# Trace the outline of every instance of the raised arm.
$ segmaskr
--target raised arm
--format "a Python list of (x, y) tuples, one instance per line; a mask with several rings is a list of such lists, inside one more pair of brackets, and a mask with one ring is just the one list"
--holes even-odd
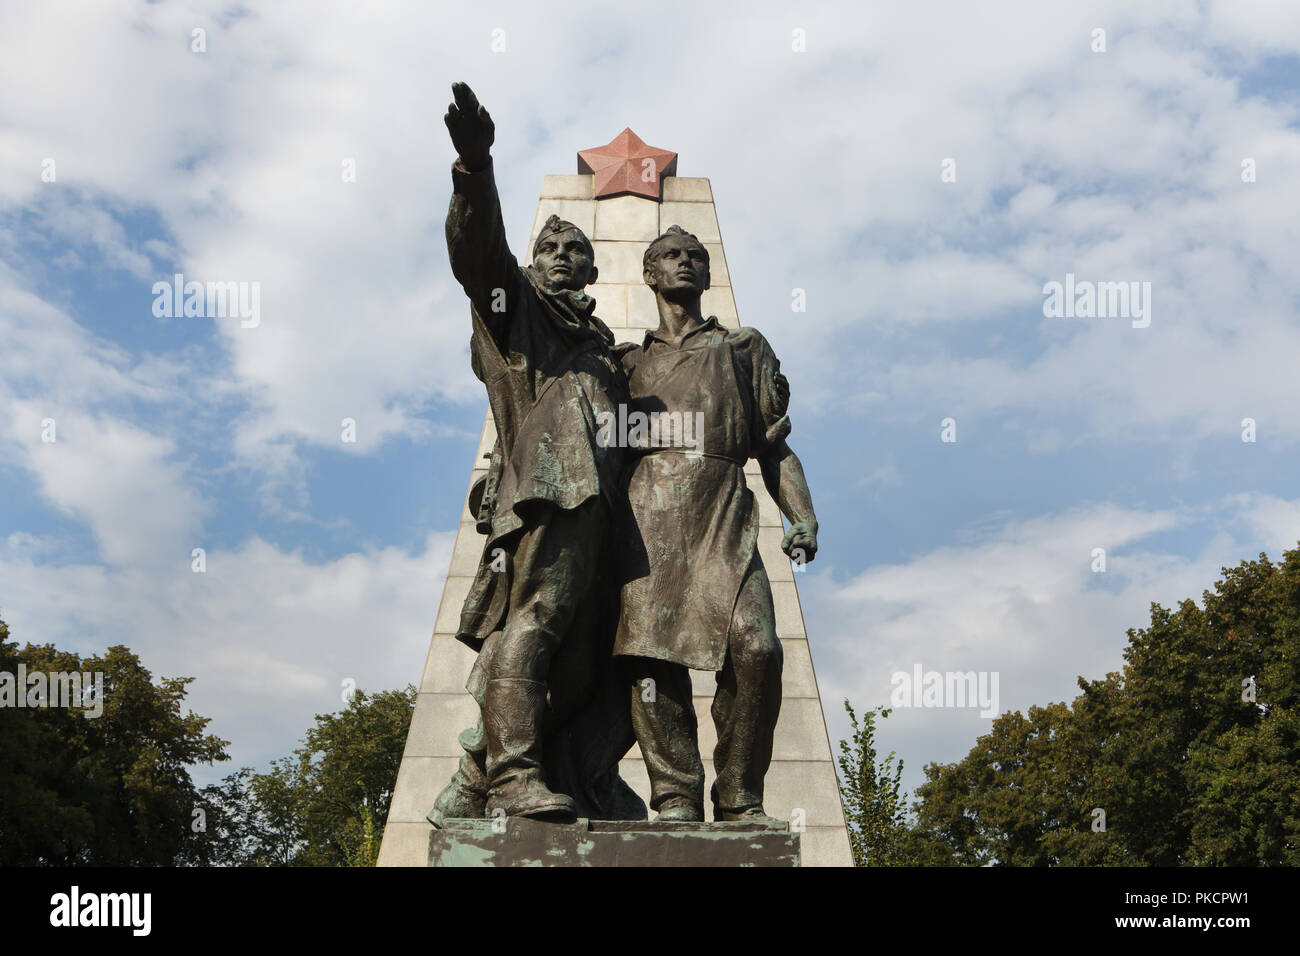
[(490, 149), (494, 139), (494, 123), (469, 86), (463, 83), (455, 83), (452, 88), (455, 99), (444, 118), (459, 158), (452, 168), (453, 192), (446, 223), (446, 235), (453, 274), (486, 321), (498, 320), (508, 313), (519, 276), (519, 267), (507, 244), (499, 199), (494, 179)]

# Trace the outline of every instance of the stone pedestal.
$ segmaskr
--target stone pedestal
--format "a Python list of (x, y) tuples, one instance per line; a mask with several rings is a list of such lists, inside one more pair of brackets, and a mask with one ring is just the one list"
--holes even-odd
[(791, 832), (789, 823), (670, 823), (579, 820), (571, 824), (548, 823), (521, 818), (510, 818), (500, 821), (468, 819), (447, 821), (447, 828), (433, 830), (429, 836), (428, 863), (430, 867), (482, 866), (521, 866), (596, 867), (629, 866), (674, 867), (794, 867), (800, 865), (799, 834)]

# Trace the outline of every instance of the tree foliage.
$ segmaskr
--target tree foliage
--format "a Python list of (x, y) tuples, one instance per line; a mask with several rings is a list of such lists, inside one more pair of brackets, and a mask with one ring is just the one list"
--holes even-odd
[(82, 658), (47, 645), (10, 643), (8, 627), (0, 620), (0, 672), (17, 675), (22, 664), (28, 673), (103, 673), (103, 715), (88, 719), (84, 708), (0, 706), (0, 865), (291, 865), (374, 866), (414, 705), (415, 688), (369, 695), (358, 691), (342, 712), (317, 716), (299, 748), (260, 774), (246, 767), (199, 791), (188, 772), (197, 764), (228, 760), (228, 742), (203, 732), (210, 720), (181, 710), (191, 678), (155, 678), (126, 647), (111, 647), (101, 656)]
[[(1061, 702), (1002, 715), (960, 763), (927, 766), (912, 836), (939, 862), (961, 865), (1294, 865), (1300, 862), (1300, 723), (1297, 716), (1300, 657), (1300, 551), (1287, 551), (1280, 566), (1265, 557), (1223, 571), (1223, 579), (1203, 595), (1203, 608), (1187, 599), (1174, 612), (1153, 603), (1150, 627), (1129, 630), (1123, 670), (1099, 680), (1078, 679), (1081, 694), (1069, 706)], [(1103, 811), (1105, 829), (1099, 829), (1097, 811)]]
[(415, 702), (415, 687), (409, 686), (403, 691), (388, 691), (370, 695), (358, 690), (342, 712), (320, 715), (293, 756), (279, 759), (261, 774), (246, 767), (203, 791), (212, 809), (214, 857), (220, 864), (248, 866), (374, 866)]
[(840, 788), (855, 866), (903, 865), (910, 862), (906, 800), (899, 792), (904, 762), (892, 752), (878, 764), (874, 736), (877, 717), (886, 719), (891, 712), (883, 707), (863, 713), (861, 724), (849, 701), (845, 700), (844, 705), (850, 719), (852, 732), (851, 740), (841, 740), (838, 762), (840, 773)]
[(85, 708), (0, 706), (0, 865), (180, 865), (208, 863), (207, 844), (194, 833), (195, 813), (203, 804), (188, 772), (191, 766), (225, 760), (227, 742), (203, 731), (210, 720), (181, 710), (191, 678), (161, 678), (157, 680), (125, 646), (110, 647), (102, 656), (83, 657), (44, 645), (10, 643), (8, 627), (0, 621), (0, 671), (16, 677), (21, 663), (28, 673), (103, 673), (103, 714), (88, 719)]

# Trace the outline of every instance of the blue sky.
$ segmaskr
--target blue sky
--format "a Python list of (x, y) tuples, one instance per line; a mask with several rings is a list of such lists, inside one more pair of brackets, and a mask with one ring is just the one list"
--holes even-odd
[[(468, 367), (466, 305), (448, 270), (442, 233), (453, 155), (441, 120), (453, 79), (470, 81), (497, 121), (497, 177), (516, 250), (531, 223), (543, 175), (575, 171), (575, 154), (630, 126), (649, 143), (679, 152), (679, 174), (711, 178), (740, 318), (770, 338), (792, 383), (793, 444), (805, 464), (821, 524), (821, 555), (799, 584), (833, 740), (845, 733), (838, 702), (886, 703), (893, 670), (997, 670), (1004, 710), (1073, 697), (1075, 678), (1119, 669), (1126, 628), (1144, 625), (1149, 604), (1197, 596), (1226, 566), (1300, 541), (1300, 400), (1296, 209), (1300, 209), (1300, 10), (1265, 0), (1168, 4), (927, 3), (846, 8), (749, 4), (744, 19), (682, 2), (622, 10), (578, 2), (558, 14), (507, 3), (467, 12), (450, 5), (193, 3), (7, 4), (0, 12), (0, 406), (0, 610), (16, 637), (88, 653), (125, 642), (158, 674), (196, 676), (189, 700), (231, 744), (236, 767), (287, 754), (316, 713), (338, 708), (342, 680), (375, 690), (418, 681), (486, 402)], [(925, 762), (959, 759), (990, 724), (973, 710), (896, 710), (879, 739), (906, 759), (911, 787)], [(152, 284), (173, 275), (261, 283), (261, 321), (154, 317)], [(1153, 320), (1044, 318), (1042, 286), (1069, 273), (1095, 281), (1151, 281)], [(190, 573), (194, 547), (207, 549), (207, 574)], [(1090, 571), (1092, 548), (1107, 548), (1107, 572)], [(339, 441), (344, 417), (357, 420), (357, 443)], [(946, 417), (957, 420), (957, 443), (938, 440)], [(42, 419), (56, 419), (58, 442), (41, 442)], [(790, 311), (792, 289), (807, 290), (807, 312)], [(356, 159), (357, 182), (341, 182), (342, 159)], [(1240, 440), (1245, 417), (1257, 420), (1257, 442)]]

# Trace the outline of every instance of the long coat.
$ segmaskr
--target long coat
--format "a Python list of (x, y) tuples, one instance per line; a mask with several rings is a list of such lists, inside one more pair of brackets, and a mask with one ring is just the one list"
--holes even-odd
[[(453, 194), (445, 228), (453, 273), (471, 299), (473, 326), (471, 352), (474, 371), (485, 384), (498, 435), (482, 513), (487, 531), (484, 558), (501, 539), (523, 527), (531, 503), (540, 502), (570, 510), (599, 495), (612, 504), (617, 498), (623, 462), (623, 450), (597, 441), (599, 415), (615, 412), (627, 399), (626, 376), (611, 350), (615, 337), (594, 313), (595, 300), (581, 292), (546, 290), (531, 268), (521, 268), (507, 246), (491, 164), (481, 171), (468, 172), (458, 163), (453, 166)], [(509, 587), (509, 573), (493, 571), (490, 560), (483, 560), (463, 609), (457, 638), (477, 650), (504, 618)]]

